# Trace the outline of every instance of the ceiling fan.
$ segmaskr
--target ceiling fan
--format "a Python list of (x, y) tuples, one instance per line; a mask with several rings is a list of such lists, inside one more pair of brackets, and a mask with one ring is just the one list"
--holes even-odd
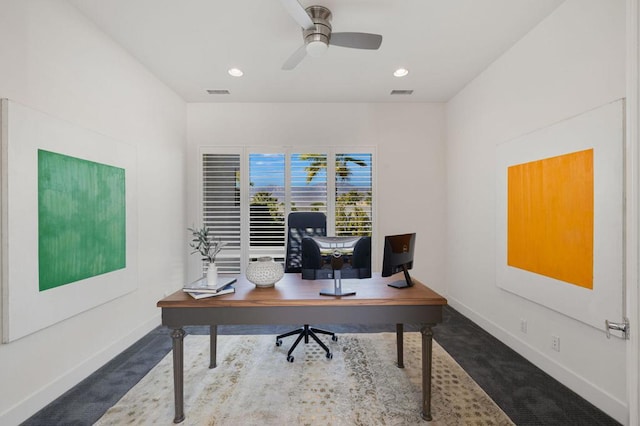
[(329, 45), (351, 48), (375, 50), (381, 46), (382, 36), (378, 34), (355, 32), (344, 32), (332, 33), (332, 28), (330, 23), (332, 16), (331, 12), (328, 8), (316, 5), (305, 8), (301, 6), (297, 0), (281, 0), (282, 4), (295, 21), (301, 25), (304, 44), (293, 53), (285, 62), (282, 67), (283, 70), (292, 70), (308, 55), (314, 57), (321, 56), (327, 49)]

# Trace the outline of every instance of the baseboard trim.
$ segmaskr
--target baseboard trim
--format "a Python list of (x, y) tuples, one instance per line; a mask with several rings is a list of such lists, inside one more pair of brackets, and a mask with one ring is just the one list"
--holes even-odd
[(447, 296), (448, 304), (502, 342), (558, 381), (622, 424), (628, 424), (628, 410), (626, 404), (577, 374), (516, 337), (497, 324), (487, 319), (468, 306), (454, 298)]
[(23, 422), (93, 373), (112, 359), (155, 328), (161, 323), (159, 314), (154, 316), (124, 336), (83, 362), (35, 392), (28, 397), (11, 407), (0, 415), (0, 425), (17, 425)]

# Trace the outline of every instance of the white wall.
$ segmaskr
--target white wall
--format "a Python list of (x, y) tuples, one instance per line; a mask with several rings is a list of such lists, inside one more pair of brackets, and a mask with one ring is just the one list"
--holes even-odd
[[(496, 145), (625, 96), (625, 0), (568, 0), (457, 95), (446, 105), (447, 157), (447, 268), (448, 296), (450, 304), (611, 416), (623, 423), (627, 421), (624, 342), (617, 339), (607, 340), (602, 332), (500, 289), (495, 284)], [(561, 336), (561, 352), (551, 351), (551, 334)], [(527, 334), (520, 332), (520, 319), (528, 320)]]
[[(437, 291), (444, 292), (444, 225), (445, 217), (444, 107), (440, 104), (231, 104), (188, 104), (188, 221), (197, 223), (199, 217), (199, 171), (197, 167), (198, 146), (261, 146), (364, 145), (377, 147), (377, 213), (378, 227), (374, 244), (374, 270), (380, 270), (382, 243), (382, 235), (406, 232), (417, 232), (416, 260), (411, 274)], [(190, 264), (190, 275), (197, 274), (197, 262)]]
[[(446, 105), (428, 104), (190, 104), (185, 111), (184, 103), (65, 2), (41, 0), (0, 0), (0, 95), (135, 146), (138, 152), (139, 282), (137, 291), (0, 348), (0, 424), (16, 424), (58, 396), (159, 323), (159, 313), (154, 303), (166, 293), (180, 286), (185, 274), (185, 225), (198, 220), (197, 146), (208, 145), (377, 145), (378, 191), (377, 236), (415, 230), (419, 235), (414, 275), (448, 297), (451, 304), (621, 422), (626, 420), (624, 369), (603, 369), (601, 365), (625, 365), (624, 348), (619, 340), (604, 341), (602, 333), (497, 288), (494, 281), (495, 171), (493, 165), (496, 144), (624, 96), (624, 0), (569, 0)], [(550, 332), (562, 336), (562, 352), (552, 352), (549, 343)], [(519, 320), (528, 319), (528, 334), (519, 333)]]
[(137, 152), (138, 212), (138, 289), (134, 292), (11, 343), (0, 345), (0, 424), (11, 425), (24, 420), (120, 352), (159, 323), (159, 311), (155, 304), (167, 291), (177, 289), (183, 282), (186, 235), (184, 215), (186, 104), (115, 44), (66, 2), (41, 0), (0, 0), (0, 95), (58, 118), (106, 135), (115, 140), (134, 146)]
[[(632, 330), (640, 330), (640, 300), (639, 275), (640, 263), (638, 254), (639, 228), (640, 223), (639, 212), (640, 191), (638, 191), (640, 179), (639, 167), (640, 163), (640, 138), (639, 134), (640, 116), (640, 0), (626, 0), (627, 32), (627, 120), (626, 125), (628, 177), (627, 183), (629, 188), (627, 202), (628, 213), (627, 218), (627, 288), (627, 310)], [(640, 337), (638, 333), (631, 332), (627, 355), (629, 414), (629, 424), (634, 425), (640, 423)]]

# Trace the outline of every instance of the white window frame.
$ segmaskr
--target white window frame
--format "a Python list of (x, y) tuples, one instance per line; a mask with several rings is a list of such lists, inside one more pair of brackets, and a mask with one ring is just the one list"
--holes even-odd
[[(239, 251), (235, 250), (230, 252), (225, 248), (218, 256), (223, 258), (239, 256), (241, 269), (238, 273), (243, 272), (250, 260), (250, 248), (248, 243), (250, 239), (250, 224), (249, 220), (250, 206), (249, 153), (262, 154), (274, 153), (285, 154), (285, 230), (287, 225), (286, 220), (291, 210), (290, 205), (291, 155), (303, 153), (324, 153), (328, 154), (327, 165), (327, 235), (335, 235), (335, 154), (371, 154), (372, 194), (371, 220), (372, 242), (372, 269), (377, 261), (377, 203), (377, 148), (373, 146), (246, 146), (201, 146), (198, 151), (198, 184), (199, 188), (198, 209), (197, 213), (202, 221), (204, 191), (202, 175), (203, 169), (203, 156), (207, 154), (231, 154), (240, 156), (240, 198), (241, 220), (240, 230), (241, 240), (241, 247)], [(270, 254), (268, 248), (264, 254), (274, 256), (275, 252)]]

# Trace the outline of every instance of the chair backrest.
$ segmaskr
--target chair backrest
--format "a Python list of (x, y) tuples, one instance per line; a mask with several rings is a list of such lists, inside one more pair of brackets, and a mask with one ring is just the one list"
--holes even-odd
[(288, 222), (287, 243), (285, 265), (285, 272), (290, 273), (301, 272), (302, 268), (302, 239), (307, 236), (326, 236), (326, 217), (324, 213), (316, 212), (291, 212), (288, 217)]
[(352, 263), (353, 268), (360, 269), (369, 269), (363, 274), (362, 278), (366, 278), (371, 277), (371, 238), (368, 236), (366, 236), (359, 239), (354, 248), (353, 254)]
[[(332, 251), (341, 247), (347, 249), (346, 253), (340, 259), (349, 262), (341, 267), (341, 274), (342, 278), (350, 279), (354, 278), (358, 279), (371, 278), (371, 238), (368, 236), (344, 236), (342, 237), (317, 238), (315, 237), (304, 237), (302, 241), (302, 278), (311, 280), (318, 279), (329, 279), (333, 278), (333, 266), (330, 262), (332, 256), (323, 255), (321, 251), (321, 246), (326, 250)], [(352, 253), (348, 255), (348, 248), (353, 247)]]

